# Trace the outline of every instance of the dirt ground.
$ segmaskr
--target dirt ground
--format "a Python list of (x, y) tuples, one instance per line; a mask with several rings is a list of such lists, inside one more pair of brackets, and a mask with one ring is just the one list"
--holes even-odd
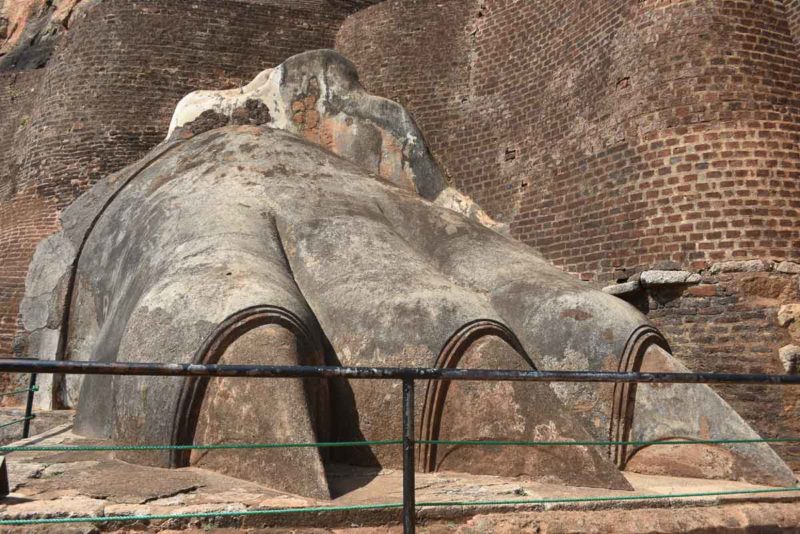
[[(6, 456), (11, 494), (0, 502), (0, 520), (73, 517), (92, 518), (87, 522), (48, 525), (0, 526), (0, 532), (83, 533), (106, 532), (224, 532), (400, 533), (400, 508), (371, 509), (367, 506), (402, 502), (402, 472), (395, 469), (359, 469), (348, 466), (332, 466), (328, 479), (335, 498), (331, 501), (317, 501), (277, 491), (200, 468), (164, 469), (131, 464), (116, 459), (113, 452), (17, 452)], [(634, 492), (560, 486), (521, 479), (447, 472), (417, 473), (418, 533), (505, 533), (520, 532), (553, 533), (616, 532), (624, 533), (711, 532), (800, 532), (800, 491), (700, 497), (667, 497), (686, 493), (753, 491), (769, 488), (739, 482), (682, 478), (626, 473)], [(70, 445), (103, 444), (74, 435), (68, 421), (16, 445)], [(357, 509), (269, 515), (252, 511), (292, 508), (353, 506)], [(200, 513), (208, 516), (109, 522), (108, 516), (169, 516)], [(583, 498), (661, 496), (642, 500), (574, 501)], [(468, 504), (479, 501), (518, 501), (494, 506)]]

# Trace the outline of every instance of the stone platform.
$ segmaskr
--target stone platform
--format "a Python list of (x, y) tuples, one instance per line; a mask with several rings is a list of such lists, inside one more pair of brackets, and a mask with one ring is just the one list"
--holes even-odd
[[(9, 425), (0, 427), (0, 445), (7, 445), (22, 438), (23, 424), (13, 422), (18, 421), (24, 418), (25, 412), (24, 408), (0, 408), (0, 425)], [(33, 436), (40, 434), (60, 425), (70, 422), (72, 418), (72, 411), (68, 410), (59, 410), (55, 411), (39, 411), (35, 412), (35, 418), (31, 421), (30, 428), (30, 435)]]
[[(95, 517), (129, 515), (160, 515), (283, 508), (364, 505), (401, 502), (402, 473), (397, 469), (370, 470), (341, 466), (330, 469), (329, 480), (335, 496), (333, 501), (318, 501), (278, 492), (262, 486), (196, 468), (170, 470), (129, 464), (115, 458), (112, 452), (33, 452), (14, 452), (7, 457), (12, 494), (0, 502), (0, 519), (22, 519), (38, 517)], [(488, 506), (455, 505), (420, 508), (418, 532), (444, 533), (535, 532), (561, 533), (596, 532), (652, 533), (671, 532), (800, 532), (800, 492), (637, 501), (590, 502)], [(765, 487), (736, 482), (681, 478), (625, 473), (635, 492), (559, 486), (511, 478), (440, 472), (417, 474), (417, 501), (425, 503), (523, 500), (675, 494), (753, 490)], [(0, 532), (163, 532), (173, 530), (185, 532), (400, 532), (398, 509), (325, 512), (264, 516), (152, 520), (148, 522), (104, 522), (14, 527), (0, 527)], [(67, 422), (21, 443), (34, 445), (79, 445), (104, 444), (76, 436)]]

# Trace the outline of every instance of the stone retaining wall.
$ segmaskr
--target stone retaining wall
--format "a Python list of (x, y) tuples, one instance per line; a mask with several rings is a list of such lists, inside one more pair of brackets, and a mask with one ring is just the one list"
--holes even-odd
[[(630, 302), (643, 311), (666, 336), (675, 355), (696, 372), (765, 373), (778, 374), (797, 373), (800, 360), (800, 263), (751, 260), (697, 265), (693, 271), (676, 270), (675, 265), (661, 265), (661, 269), (646, 271), (624, 283), (611, 286), (604, 289)], [(722, 385), (715, 388), (764, 438), (800, 436), (800, 391), (794, 387)], [(774, 446), (795, 470), (800, 469), (800, 444), (782, 444)]]

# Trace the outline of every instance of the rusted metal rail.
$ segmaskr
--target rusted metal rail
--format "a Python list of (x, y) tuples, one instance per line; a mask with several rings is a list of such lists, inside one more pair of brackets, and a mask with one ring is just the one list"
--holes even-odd
[(543, 371), (423, 368), (312, 366), (234, 365), (216, 365), (65, 361), (22, 359), (0, 359), (0, 372), (19, 373), (105, 375), (254, 377), (275, 378), (319, 378), (445, 380), (497, 381), (646, 383), (725, 383), (779, 385), (800, 385), (800, 375), (739, 374), (725, 373), (648, 373), (593, 371)]

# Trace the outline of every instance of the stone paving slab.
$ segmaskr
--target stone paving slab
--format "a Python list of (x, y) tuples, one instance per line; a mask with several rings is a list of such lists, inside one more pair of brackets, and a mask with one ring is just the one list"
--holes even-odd
[[(58, 411), (48, 411), (34, 412), (35, 417), (31, 422), (30, 435), (34, 436), (55, 427), (71, 421), (74, 414), (72, 410), (60, 410)], [(0, 445), (4, 445), (21, 439), (23, 428), (23, 423), (17, 423), (4, 427), (0, 428)], [(25, 414), (24, 408), (0, 408), (0, 425), (19, 420), (23, 418)]]
[[(335, 498), (331, 501), (320, 501), (278, 492), (260, 485), (197, 468), (163, 469), (131, 464), (116, 459), (112, 452), (30, 452), (11, 453), (8, 458), (12, 494), (0, 502), (0, 519), (54, 517), (166, 515), (288, 508), (363, 505), (402, 502), (402, 471), (391, 469), (358, 469), (347, 466), (331, 466), (328, 479)], [(641, 501), (588, 502), (492, 506), (452, 505), (419, 509), (420, 532), (670, 532), (700, 529), (723, 532), (756, 527), (783, 532), (800, 532), (800, 492)], [(427, 503), (524, 500), (649, 495), (751, 490), (765, 487), (738, 482), (680, 478), (629, 473), (624, 474), (636, 491), (615, 491), (537, 483), (525, 479), (443, 472), (417, 474), (417, 503)], [(140, 531), (223, 532), (398, 532), (399, 509), (390, 509), (262, 516), (154, 520), (149, 522), (27, 526), (0, 528), (0, 532), (127, 532)], [(74, 435), (69, 422), (24, 442), (39, 445), (104, 444)]]

